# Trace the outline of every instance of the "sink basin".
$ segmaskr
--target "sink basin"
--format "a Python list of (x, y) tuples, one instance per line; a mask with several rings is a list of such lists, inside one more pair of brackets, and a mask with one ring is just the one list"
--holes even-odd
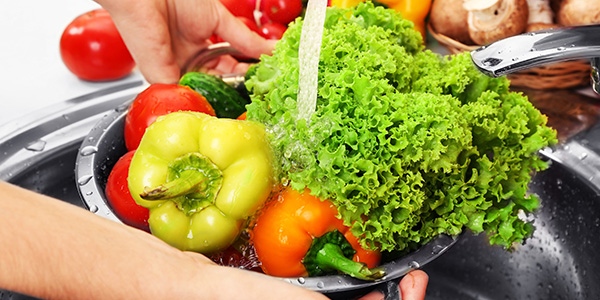
[[(600, 126), (597, 122), (568, 135), (555, 149), (546, 149), (541, 153), (552, 163), (549, 169), (534, 176), (530, 191), (539, 195), (542, 205), (536, 214), (534, 223), (536, 230), (532, 238), (512, 252), (490, 245), (484, 235), (476, 235), (466, 232), (456, 244), (443, 255), (422, 268), (430, 275), (427, 299), (600, 299), (600, 274), (597, 270), (600, 266), (600, 256), (596, 253), (600, 246), (600, 240), (597, 235), (600, 230)], [(88, 208), (80, 198), (77, 189), (79, 178), (75, 178), (75, 162), (81, 145), (91, 128), (111, 112), (124, 109), (137, 93), (142, 90), (142, 82), (117, 87), (98, 93), (67, 101), (53, 112), (46, 111), (32, 114), (30, 123), (20, 128), (0, 127), (0, 179), (75, 205)], [(34, 299), (28, 296), (0, 290), (0, 299)]]

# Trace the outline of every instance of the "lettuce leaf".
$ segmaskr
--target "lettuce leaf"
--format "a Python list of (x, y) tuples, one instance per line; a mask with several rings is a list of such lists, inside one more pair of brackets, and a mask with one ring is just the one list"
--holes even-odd
[(297, 120), (296, 99), (298, 88), (298, 47), (303, 19), (298, 19), (289, 28), (271, 56), (264, 56), (245, 85), (251, 92), (252, 103), (247, 106), (248, 118), (265, 124), (269, 131), (270, 141), (278, 156), (278, 165), (281, 182), (300, 190), (306, 188), (319, 197), (330, 199), (338, 208), (340, 216), (365, 245), (387, 251), (410, 250), (441, 234), (457, 235), (467, 228), (477, 233), (487, 232), (491, 243), (509, 247), (531, 234), (533, 227), (518, 217), (520, 210), (528, 214), (539, 206), (537, 197), (526, 192), (533, 172), (545, 169), (547, 165), (537, 154), (538, 150), (556, 142), (556, 132), (546, 126), (546, 119), (522, 94), (510, 92), (507, 78), (487, 78), (473, 67), (468, 53), (445, 57), (425, 49), (421, 36), (408, 21), (394, 11), (365, 2), (352, 9), (328, 8), (319, 66), (319, 86), (316, 112), (308, 124), (303, 120)]

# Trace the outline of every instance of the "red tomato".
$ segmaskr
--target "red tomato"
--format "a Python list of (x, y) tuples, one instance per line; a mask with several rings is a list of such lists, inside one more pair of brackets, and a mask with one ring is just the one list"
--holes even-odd
[(267, 19), (277, 23), (284, 24), (286, 25), (296, 19), (302, 12), (303, 6), (301, 0), (263, 0), (261, 3), (261, 11), (265, 14)]
[(97, 9), (82, 15), (74, 19), (66, 28), (61, 36), (60, 45), (60, 51), (63, 62), (70, 71), (81, 79), (92, 81), (102, 81), (119, 79), (131, 73), (135, 65), (135, 63), (130, 53), (126, 47), (116, 27), (107, 11), (103, 9)]
[(259, 28), (261, 36), (262, 36), (267, 39), (274, 39), (278, 40), (281, 39), (284, 33), (287, 29), (287, 27), (286, 26), (279, 23), (275, 23), (271, 22), (272, 23), (268, 23), (264, 24)]
[(255, 0), (220, 0), (221, 2), (233, 15), (241, 17), (245, 17), (250, 19), (254, 19), (254, 15), (253, 13), (255, 8), (256, 2)]
[(222, 38), (215, 34), (213, 34), (209, 39), (212, 44), (214, 44), (224, 42), (224, 40)]
[(138, 205), (132, 197), (129, 190), (127, 180), (128, 173), (131, 160), (135, 151), (130, 151), (121, 157), (114, 166), (108, 178), (105, 191), (108, 202), (119, 219), (121, 219), (125, 224), (144, 230), (149, 231), (148, 219), (149, 213), (148, 209)]
[(146, 128), (152, 124), (158, 117), (176, 111), (196, 111), (215, 116), (214, 110), (207, 100), (200, 94), (188, 87), (175, 84), (152, 84), (146, 89), (138, 94), (129, 108), (129, 111), (125, 119), (124, 132), (126, 146), (129, 151), (134, 150), (138, 147)]

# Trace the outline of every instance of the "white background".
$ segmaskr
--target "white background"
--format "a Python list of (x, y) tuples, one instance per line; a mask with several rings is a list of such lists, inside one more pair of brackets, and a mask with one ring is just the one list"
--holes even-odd
[[(91, 0), (0, 0), (0, 126), (6, 123), (18, 122), (21, 117), (31, 112), (42, 109), (55, 103), (63, 101), (116, 84), (116, 82), (95, 83), (83, 81), (74, 76), (64, 65), (60, 57), (59, 46), (60, 38), (64, 29), (75, 17), (100, 6)], [(142, 78), (139, 72), (135, 72), (124, 80), (135, 78)]]

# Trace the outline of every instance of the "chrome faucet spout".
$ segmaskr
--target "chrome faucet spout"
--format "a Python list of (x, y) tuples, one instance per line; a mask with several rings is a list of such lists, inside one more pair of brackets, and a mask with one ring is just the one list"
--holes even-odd
[(501, 40), (475, 50), (471, 52), (472, 60), (479, 70), (488, 75), (494, 77), (502, 76), (533, 67), (565, 61), (580, 59), (590, 59), (592, 66), (592, 78), (596, 92), (600, 92), (600, 24), (596, 25), (578, 26), (546, 30), (522, 34)]
[(600, 57), (595, 57), (591, 59), (591, 67), (592, 65), (591, 75), (593, 86), (592, 84), (593, 89), (596, 93), (600, 95)]

